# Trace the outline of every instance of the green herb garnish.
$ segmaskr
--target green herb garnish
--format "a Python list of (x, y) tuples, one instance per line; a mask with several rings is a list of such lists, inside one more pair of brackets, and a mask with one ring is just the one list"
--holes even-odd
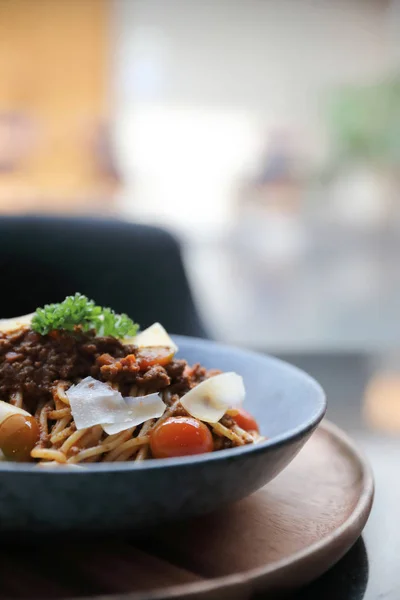
[(136, 335), (139, 326), (132, 321), (126, 314), (116, 314), (112, 309), (99, 306), (82, 294), (77, 293), (73, 296), (69, 296), (61, 303), (45, 305), (44, 308), (38, 308), (33, 316), (31, 326), (33, 330), (43, 335), (45, 335), (54, 330), (60, 330), (73, 331), (78, 327), (84, 331), (95, 330), (98, 336), (112, 336), (118, 338), (122, 338)]

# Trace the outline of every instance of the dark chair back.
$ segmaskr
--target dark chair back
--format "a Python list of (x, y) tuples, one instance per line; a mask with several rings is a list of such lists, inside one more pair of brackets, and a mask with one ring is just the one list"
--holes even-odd
[(144, 328), (155, 321), (161, 322), (169, 332), (201, 337), (205, 337), (205, 332), (194, 303), (184, 268), (179, 243), (170, 233), (158, 228), (116, 220), (33, 216), (11, 217), (0, 217), (0, 318), (26, 314), (47, 303), (56, 302), (78, 291), (93, 299), (100, 304), (128, 314)]

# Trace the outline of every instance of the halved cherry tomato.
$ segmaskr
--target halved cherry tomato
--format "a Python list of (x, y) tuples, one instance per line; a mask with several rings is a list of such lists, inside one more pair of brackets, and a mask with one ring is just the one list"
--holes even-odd
[(21, 462), (26, 462), (31, 460), (30, 453), (33, 448), (36, 444), (39, 438), (39, 427), (34, 417), (17, 414), (12, 414), (3, 421), (0, 426), (0, 447), (6, 459)]
[(150, 438), (150, 446), (152, 454), (154, 458), (166, 458), (205, 453), (213, 451), (213, 439), (210, 431), (206, 425), (197, 419), (190, 417), (169, 417), (152, 431)]
[(158, 347), (140, 348), (137, 353), (136, 358), (139, 365), (140, 370), (144, 370), (152, 366), (157, 365), (164, 366), (170, 362), (171, 362), (174, 356), (174, 350), (168, 347), (156, 346)]
[(252, 415), (242, 408), (234, 409), (227, 412), (234, 420), (239, 427), (246, 431), (254, 431), (259, 432), (259, 428), (256, 421)]

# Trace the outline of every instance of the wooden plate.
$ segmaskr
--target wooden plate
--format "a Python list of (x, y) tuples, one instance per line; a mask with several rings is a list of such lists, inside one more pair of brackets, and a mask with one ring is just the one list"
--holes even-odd
[(62, 539), (42, 546), (3, 550), (0, 557), (0, 597), (78, 598), (83, 596), (94, 598), (107, 594), (109, 598), (124, 598), (132, 600), (153, 600), (178, 598), (182, 600), (245, 600), (255, 591), (282, 591), (300, 586), (319, 576), (341, 558), (360, 535), (370, 512), (373, 496), (373, 478), (368, 464), (344, 433), (328, 422), (324, 422), (289, 467), (271, 483), (252, 496), (218, 513), (166, 528), (154, 535), (132, 543), (118, 540), (97, 542), (82, 540), (67, 545)]

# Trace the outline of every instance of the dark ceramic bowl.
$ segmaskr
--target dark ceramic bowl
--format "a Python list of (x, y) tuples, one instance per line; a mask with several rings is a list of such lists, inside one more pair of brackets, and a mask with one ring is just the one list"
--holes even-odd
[(323, 390), (314, 380), (300, 370), (273, 358), (193, 338), (177, 337), (180, 355), (192, 363), (199, 362), (209, 368), (218, 368), (225, 371), (235, 371), (243, 376), (247, 392), (245, 406), (258, 420), (262, 432), (269, 439), (263, 443), (192, 457), (146, 461), (137, 465), (133, 463), (94, 464), (82, 469), (54, 468), (0, 463), (0, 532), (7, 532), (98, 532), (139, 531), (164, 522), (209, 512), (221, 506), (241, 499), (255, 491), (277, 475), (292, 460), (316, 427), (325, 413), (326, 402)]

